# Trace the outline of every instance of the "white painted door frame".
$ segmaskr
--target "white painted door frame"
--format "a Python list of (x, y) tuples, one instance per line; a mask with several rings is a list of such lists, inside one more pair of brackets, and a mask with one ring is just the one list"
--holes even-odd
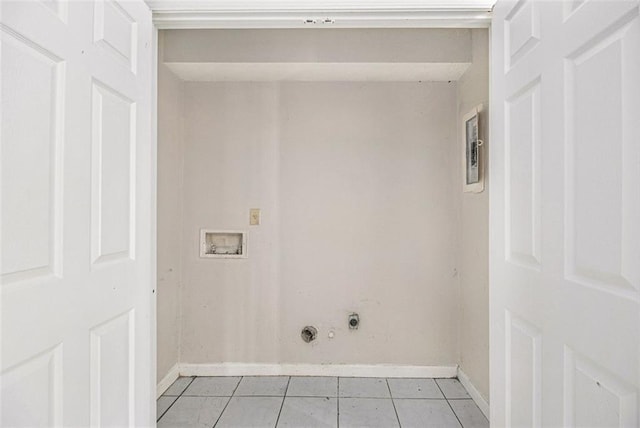
[[(503, 9), (495, 8), (500, 20), (491, 39), (512, 44), (503, 48), (495, 42), (496, 51), (509, 55), (492, 72), (505, 71), (491, 91), (493, 139), (498, 143), (492, 152), (491, 242), (491, 282), (492, 304), (491, 329), (492, 423), (498, 426), (573, 426), (618, 416), (617, 424), (631, 426), (638, 422), (638, 364), (631, 359), (637, 354), (637, 283), (636, 245), (613, 233), (625, 248), (619, 251), (617, 243), (606, 239), (598, 246), (588, 232), (614, 229), (617, 210), (628, 216), (637, 209), (637, 198), (630, 189), (635, 170), (611, 153), (594, 155), (597, 144), (582, 132), (587, 159), (582, 161), (587, 169), (600, 159), (609, 163), (609, 169), (597, 172), (611, 177), (594, 182), (603, 193), (601, 199), (611, 210), (599, 208), (593, 192), (581, 193), (581, 199), (557, 203), (566, 193), (576, 192), (577, 187), (571, 176), (563, 176), (562, 161), (567, 162), (569, 174), (576, 174), (575, 148), (570, 144), (564, 153), (561, 133), (563, 114), (582, 115), (585, 122), (597, 111), (615, 129), (615, 115), (590, 108), (602, 101), (615, 109), (617, 103), (605, 95), (589, 101), (587, 86), (604, 88), (603, 69), (596, 63), (607, 54), (618, 60), (619, 72), (607, 81), (636, 90), (630, 77), (638, 72), (617, 55), (617, 46), (637, 46), (638, 6), (591, 1), (544, 4), (544, 12), (549, 18), (541, 40), (538, 16), (543, 8), (535, 0), (505, 1)], [(490, 3), (480, 7), (424, 2), (345, 2), (329, 4), (313, 0), (298, 8), (285, 1), (270, 2), (267, 8), (255, 1), (208, 1), (176, 3), (170, 0), (147, 0), (153, 11), (155, 29), (234, 28), (461, 28), (490, 27)], [(580, 95), (589, 102), (560, 111), (564, 93), (563, 71), (572, 85), (584, 84)], [(506, 199), (504, 186), (508, 155), (513, 165), (524, 165), (518, 172), (534, 170), (530, 183), (520, 175), (507, 184), (518, 188)], [(501, 142), (511, 137), (519, 141), (518, 152), (505, 153)], [(619, 140), (611, 144), (637, 158), (637, 148)], [(617, 187), (614, 166), (627, 167), (623, 184)], [(596, 212), (613, 221), (604, 226), (584, 213)], [(532, 137), (527, 127), (535, 127), (538, 120), (550, 125)], [(506, 137), (504, 114), (506, 108), (515, 121)], [(543, 47), (558, 59), (546, 64), (541, 52)], [(634, 239), (638, 230), (628, 219), (624, 225)], [(622, 133), (630, 132), (630, 119), (619, 127)], [(621, 186), (622, 202), (610, 198)], [(521, 73), (506, 74), (519, 62)], [(568, 121), (570, 134), (582, 131)], [(508, 93), (500, 93), (496, 87), (508, 84)], [(638, 107), (629, 100), (626, 111)], [(603, 307), (609, 315), (615, 322), (602, 316)], [(530, 165), (539, 159), (544, 159), (544, 165)], [(576, 248), (578, 236), (586, 244)], [(527, 151), (527, 143), (540, 154)], [(581, 175), (589, 173), (581, 163)], [(561, 216), (552, 211), (566, 209)], [(576, 215), (573, 206), (582, 204)], [(565, 189), (553, 189), (562, 182)], [(569, 101), (577, 95), (569, 92)]]
[(145, 0), (153, 12), (154, 23), (158, 29), (187, 29), (292, 28), (481, 28), (489, 27), (491, 15), (490, 11), (495, 0), (451, 0), (447, 1), (421, 0), (351, 0), (347, 1), (329, 0), (285, 1), (281, 0)]

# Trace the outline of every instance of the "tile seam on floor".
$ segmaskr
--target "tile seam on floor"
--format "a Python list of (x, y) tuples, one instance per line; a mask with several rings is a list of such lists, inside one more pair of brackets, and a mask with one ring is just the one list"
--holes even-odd
[[(394, 399), (401, 400), (421, 400), (440, 401), (446, 401), (446, 399), (444, 398), (436, 398), (416, 397), (393, 397)], [(369, 397), (362, 397), (365, 398), (371, 398)], [(350, 397), (348, 398), (352, 398), (354, 397)]]
[[(179, 394), (167, 394), (167, 392), (173, 384), (173, 382), (167, 389), (167, 391), (160, 396), (171, 397), (181, 397), (191, 384), (192, 384), (196, 377), (194, 375), (192, 378), (191, 376), (191, 381), (185, 386)], [(174, 383), (178, 381), (180, 377), (174, 381)]]
[[(462, 388), (462, 392), (466, 395), (464, 396), (446, 397), (447, 400), (458, 400), (469, 399), (473, 399), (469, 393), (459, 380), (458, 378), (444, 378), (442, 379), (434, 379), (438, 385), (440, 385), (439, 384), (438, 380), (443, 381), (452, 380), (458, 382), (459, 386)], [(453, 392), (454, 395), (457, 392)], [(444, 389), (443, 392), (444, 394)]]
[[(234, 395), (234, 397), (245, 398), (256, 397), (260, 397), (281, 398), (286, 397), (288, 396), (277, 394), (251, 394), (247, 395)], [(317, 397), (297, 396), (289, 396), (292, 397), (305, 398), (303, 397), (311, 398), (319, 398)]]
[(203, 397), (222, 398), (226, 398), (234, 396), (232, 395), (225, 394), (223, 395), (205, 395), (203, 394), (199, 395), (195, 395), (185, 394), (184, 397)]
[(436, 384), (436, 385), (442, 394), (445, 399), (447, 403), (447, 404), (453, 413), (457, 420), (459, 424), (462, 428), (464, 428), (464, 426), (462, 423), (462, 422), (453, 408), (449, 402), (449, 401), (444, 393), (444, 392), (437, 381), (437, 379), (434, 379), (434, 381)]
[(399, 428), (403, 428), (402, 427), (397, 410), (392, 392), (391, 391), (389, 383), (388, 378), (385, 378), (385, 382), (387, 385), (392, 403), (396, 417), (398, 424)]
[[(335, 395), (325, 394), (319, 394), (317, 395), (288, 395), (285, 397), (300, 398), (339, 398)], [(353, 398), (351, 397), (346, 397), (349, 398)]]
[(282, 397), (282, 400), (280, 408), (276, 422), (274, 426), (274, 428), (277, 428), (280, 418), (284, 404), (285, 399), (286, 399), (289, 386), (291, 380), (291, 376), (289, 376), (287, 382), (287, 383), (284, 394)]
[[(169, 410), (177, 401), (180, 396), (165, 396), (165, 398), (172, 398), (174, 399), (168, 407), (162, 413), (159, 417), (157, 415), (156, 424), (160, 421), (160, 420)], [(161, 396), (156, 402), (156, 404), (158, 400), (164, 396)]]
[(218, 424), (235, 393), (242, 380), (245, 377), (241, 376), (237, 383), (233, 391), (232, 390), (232, 395), (230, 396), (217, 419), (212, 427), (213, 428)]
[[(237, 397), (241, 398), (254, 397), (264, 397), (279, 398), (283, 397), (300, 398), (334, 398), (357, 399), (363, 399), (386, 400), (392, 398), (404, 400), (451, 400), (455, 401), (472, 400), (471, 398), (458, 398), (448, 399), (440, 397), (384, 397), (362, 396), (345, 396), (341, 397), (324, 394), (322, 395), (285, 395), (287, 396), (271, 394), (269, 395), (197, 395), (182, 395), (185, 397), (201, 397), (222, 398)], [(174, 397), (178, 398), (178, 396), (165, 396), (168, 397)]]
[[(193, 382), (194, 381), (196, 377), (194, 376), (188, 384), (182, 391), (178, 396), (175, 396), (175, 399), (171, 404), (162, 414), (156, 421), (156, 425), (160, 420), (160, 419), (166, 415), (166, 414), (170, 409), (178, 400), (178, 399), (182, 397), (184, 393)], [(177, 381), (179, 378), (175, 380)]]
[(340, 378), (338, 375), (337, 380), (337, 389), (336, 393), (337, 407), (337, 423), (336, 427), (339, 428), (340, 424)]

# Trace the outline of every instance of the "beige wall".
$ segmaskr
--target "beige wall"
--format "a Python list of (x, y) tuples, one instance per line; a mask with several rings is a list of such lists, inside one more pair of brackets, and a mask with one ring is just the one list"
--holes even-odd
[(469, 29), (402, 28), (386, 29), (381, 28), (373, 29), (314, 29), (210, 29), (164, 30), (164, 60), (169, 63), (323, 63), (331, 64), (350, 63), (389, 63), (393, 64), (412, 63), (468, 63), (471, 57)]
[[(185, 183), (183, 237), (184, 288), (182, 325), (183, 329), (181, 361), (187, 363), (246, 362), (276, 362), (280, 347), (278, 317), (280, 313), (280, 282), (278, 276), (280, 254), (277, 203), (279, 123), (279, 94), (274, 84), (199, 84), (187, 83), (185, 97), (186, 134), (184, 179)], [(199, 258), (199, 232), (200, 228), (248, 230), (248, 259), (215, 260)], [(249, 208), (262, 208), (262, 225), (248, 228)]]
[[(183, 300), (181, 361), (186, 363), (241, 362), (336, 363), (384, 363), (422, 365), (454, 364), (458, 361), (456, 253), (455, 199), (459, 189), (453, 187), (452, 167), (458, 160), (456, 132), (456, 84), (443, 83), (240, 83), (187, 83), (185, 97), (184, 239), (183, 256)], [(210, 260), (198, 258), (198, 229), (248, 229), (248, 260)], [(320, 328), (319, 339), (310, 346), (300, 339), (300, 330), (307, 324)], [(263, 225), (248, 227), (248, 210), (253, 207), (262, 208)], [(352, 310), (360, 313), (362, 325), (358, 331), (348, 331), (347, 316)], [(326, 337), (330, 328), (336, 332), (334, 340)]]
[(182, 213), (183, 105), (184, 83), (176, 77), (161, 63), (158, 70), (158, 90), (159, 94), (158, 115), (158, 195), (157, 202), (158, 206), (157, 223), (158, 230), (157, 243), (158, 252), (157, 257), (157, 379), (161, 380), (179, 360), (180, 297), (181, 265)]
[[(489, 183), (485, 180), (485, 191), (479, 194), (469, 193), (460, 193), (460, 237), (458, 258), (460, 289), (460, 321), (459, 325), (460, 367), (467, 374), (474, 385), (485, 398), (489, 399), (489, 280), (488, 276), (489, 198)], [(483, 104), (486, 111), (480, 126), (484, 129), (485, 150), (490, 148), (490, 139), (487, 132), (488, 128), (489, 73), (488, 30), (475, 28), (472, 32), (472, 41), (473, 63), (458, 83), (458, 123), (461, 123), (463, 116), (478, 104)], [(459, 188), (462, 188), (462, 172), (459, 166), (457, 170)], [(458, 141), (463, 140), (459, 124), (458, 129)], [(487, 155), (482, 160), (489, 160)]]
[[(284, 116), (281, 141), (280, 183), (282, 254), (282, 341), (288, 362), (442, 365), (455, 363), (456, 349), (455, 282), (455, 246), (451, 239), (457, 226), (449, 220), (454, 211), (452, 185), (448, 168), (455, 156), (455, 83), (374, 83), (370, 84), (314, 84), (286, 85), (282, 92)], [(320, 327), (323, 334), (315, 347), (309, 347), (299, 339), (300, 328), (309, 322)], [(346, 318), (351, 311), (360, 313), (362, 327), (357, 331), (349, 331)], [(335, 327), (336, 339), (327, 340), (326, 331)]]

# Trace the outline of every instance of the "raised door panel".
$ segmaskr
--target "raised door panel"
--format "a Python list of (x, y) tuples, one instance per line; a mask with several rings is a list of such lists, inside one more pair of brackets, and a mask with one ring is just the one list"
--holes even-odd
[[(61, 274), (62, 217), (62, 159), (63, 141), (65, 64), (63, 60), (36, 43), (4, 26), (0, 28), (2, 42), (2, 184), (2, 284), (45, 276)], [(10, 186), (9, 183), (20, 183), (20, 186)]]
[(120, 93), (94, 80), (92, 91), (92, 244), (92, 261), (96, 263), (133, 258), (135, 238), (135, 188), (136, 112), (135, 103)]
[(68, 17), (68, 6), (66, 1), (60, 0), (40, 0), (42, 3), (44, 5), (52, 12), (62, 21), (66, 24)]
[(62, 405), (63, 401), (62, 386), (62, 345), (57, 346), (9, 368), (2, 373), (2, 378), (0, 426), (7, 427), (23, 427), (28, 428), (62, 426)]
[(135, 354), (134, 345), (134, 311), (132, 310), (91, 329), (91, 420), (92, 426), (107, 427), (134, 427), (135, 364), (134, 359)]
[(507, 354), (505, 372), (506, 386), (506, 417), (507, 425), (518, 427), (541, 427), (541, 382), (542, 378), (541, 343), (541, 331), (528, 322), (507, 311), (505, 323), (507, 329), (505, 342)]
[(565, 426), (624, 427), (635, 426), (638, 416), (637, 393), (634, 387), (627, 382), (618, 378), (614, 375), (566, 346), (564, 356), (564, 418)]
[(640, 194), (637, 190), (637, 184), (640, 180), (640, 146), (637, 142), (637, 119), (640, 115), (640, 92), (636, 81), (640, 72), (638, 61), (628, 61), (629, 57), (640, 51), (640, 21), (637, 7), (580, 47), (565, 58), (566, 128), (565, 188), (566, 206), (566, 273), (568, 278), (584, 285), (593, 286), (615, 293), (630, 296), (637, 295), (640, 288), (640, 233)]
[(508, 71), (538, 45), (540, 41), (540, 24), (539, 7), (536, 1), (530, 0), (518, 0), (511, 9), (504, 20), (505, 38), (505, 70)]
[(117, 1), (111, 0), (97, 0), (95, 4), (94, 15), (94, 42), (97, 43), (112, 54), (135, 75), (137, 66), (136, 62), (137, 38), (138, 26), (134, 19)]
[(505, 226), (505, 243), (507, 260), (520, 265), (539, 270), (541, 261), (541, 172), (540, 168), (541, 158), (541, 121), (540, 100), (541, 94), (540, 77), (531, 82), (526, 84), (506, 101), (505, 110), (505, 174), (507, 178), (505, 184), (505, 203), (507, 212)]

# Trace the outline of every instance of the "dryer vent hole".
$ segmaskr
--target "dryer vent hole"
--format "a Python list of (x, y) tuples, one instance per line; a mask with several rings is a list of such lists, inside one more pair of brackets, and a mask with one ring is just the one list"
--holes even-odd
[(316, 328), (312, 326), (307, 326), (302, 329), (301, 333), (301, 337), (304, 342), (309, 343), (315, 340), (317, 336), (317, 332), (318, 333)]

